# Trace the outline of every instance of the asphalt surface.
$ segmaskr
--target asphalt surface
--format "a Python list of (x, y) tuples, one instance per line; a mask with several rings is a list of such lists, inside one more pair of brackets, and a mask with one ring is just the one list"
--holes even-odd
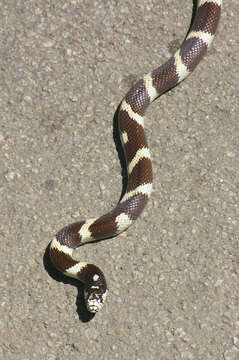
[(96, 263), (105, 271), (110, 291), (105, 307), (93, 318), (88, 315), (82, 301), (82, 288), (53, 269), (48, 258), (48, 245), (57, 231), (71, 222), (103, 214), (117, 204), (122, 188), (121, 166), (113, 137), (113, 118), (121, 99), (137, 79), (166, 60), (182, 41), (191, 21), (192, 1), (121, 0), (100, 1), (60, 0), (1, 0), (0, 16), (0, 245), (0, 359), (17, 360), (98, 360), (102, 359), (143, 360), (234, 360), (239, 359), (239, 245), (239, 174), (238, 87), (239, 81), (238, 0), (226, 0), (216, 39), (206, 57), (192, 75), (183, 83), (154, 102), (147, 113), (146, 128), (154, 168), (154, 191), (146, 210), (133, 227), (117, 238), (84, 246), (78, 252), (80, 260)]

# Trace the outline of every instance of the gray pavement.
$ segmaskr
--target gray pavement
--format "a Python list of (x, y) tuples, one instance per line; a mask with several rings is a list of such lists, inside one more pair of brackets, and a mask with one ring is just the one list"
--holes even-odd
[(178, 87), (154, 102), (147, 113), (146, 128), (154, 166), (154, 192), (145, 212), (132, 228), (118, 238), (84, 246), (78, 252), (80, 259), (93, 262), (100, 266), (106, 274), (110, 292), (104, 310), (91, 319), (82, 305), (82, 288), (77, 288), (76, 282), (59, 275), (49, 264), (47, 247), (57, 230), (71, 222), (103, 214), (118, 202), (122, 185), (121, 168), (113, 137), (113, 117), (122, 98), (133, 83), (143, 75), (166, 60), (182, 41), (191, 21), (192, 1), (121, 0), (98, 1), (62, 0), (2, 0), (0, 10), (0, 106), (1, 112), (0, 137), (0, 359), (17, 360), (98, 360), (102, 359), (143, 360), (239, 360), (239, 205), (239, 174), (238, 87), (239, 81), (238, 4), (236, 0), (225, 1), (219, 31), (211, 49), (194, 74)]

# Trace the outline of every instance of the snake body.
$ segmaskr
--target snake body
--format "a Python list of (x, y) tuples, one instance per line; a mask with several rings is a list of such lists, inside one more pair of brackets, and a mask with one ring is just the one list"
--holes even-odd
[(102, 308), (108, 291), (106, 281), (103, 273), (97, 266), (84, 262), (80, 262), (73, 257), (73, 251), (78, 247), (88, 242), (114, 237), (127, 229), (139, 216), (143, 210), (152, 192), (152, 168), (149, 150), (144, 131), (144, 115), (149, 104), (162, 94), (182, 81), (193, 71), (204, 55), (214, 37), (220, 16), (222, 0), (199, 0), (193, 24), (187, 36), (180, 47), (172, 57), (162, 65), (137, 82), (122, 100), (118, 114), (118, 127), (127, 167), (127, 189), (115, 208), (103, 216), (71, 224), (60, 230), (50, 244), (50, 258), (55, 267), (64, 274), (77, 279), (84, 283), (84, 292), (86, 304), (88, 311), (94, 313)]

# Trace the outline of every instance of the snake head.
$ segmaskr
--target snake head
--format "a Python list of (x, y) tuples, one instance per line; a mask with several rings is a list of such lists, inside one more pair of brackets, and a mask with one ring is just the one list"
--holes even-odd
[(100, 269), (96, 269), (99, 271), (96, 271), (89, 282), (85, 285), (84, 294), (87, 310), (92, 313), (95, 313), (99, 311), (103, 307), (108, 291), (105, 278), (103, 274)]

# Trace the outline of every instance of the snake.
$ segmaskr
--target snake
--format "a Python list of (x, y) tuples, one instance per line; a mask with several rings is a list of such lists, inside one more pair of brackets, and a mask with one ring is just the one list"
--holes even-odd
[(99, 267), (91, 263), (79, 261), (74, 255), (74, 250), (86, 243), (115, 237), (129, 228), (141, 214), (152, 192), (152, 165), (148, 146), (144, 130), (144, 116), (149, 104), (161, 95), (177, 85), (192, 73), (205, 54), (211, 44), (216, 32), (221, 12), (222, 0), (198, 0), (192, 24), (183, 42), (176, 52), (167, 61), (157, 68), (144, 76), (131, 88), (121, 102), (117, 116), (117, 126), (126, 164), (127, 176), (127, 183), (126, 188), (115, 208), (102, 216), (73, 223), (60, 230), (50, 243), (49, 252), (50, 259), (56, 269), (65, 275), (79, 280), (84, 285), (84, 299), (87, 311), (94, 314), (102, 308), (108, 293), (108, 288), (104, 273)]

